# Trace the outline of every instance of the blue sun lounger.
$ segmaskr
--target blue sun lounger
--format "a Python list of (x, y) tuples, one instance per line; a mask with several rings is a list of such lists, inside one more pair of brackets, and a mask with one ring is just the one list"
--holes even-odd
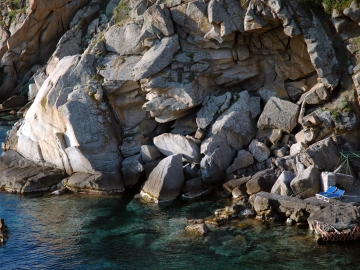
[(338, 188), (334, 186), (330, 186), (326, 191), (317, 193), (316, 196), (317, 199), (323, 200), (325, 195), (329, 195), (334, 193), (337, 189)]
[(326, 202), (329, 202), (331, 198), (332, 199), (338, 199), (338, 198), (340, 199), (343, 195), (345, 192), (345, 190), (338, 189), (337, 191), (331, 194), (330, 194), (323, 196), (323, 200)]

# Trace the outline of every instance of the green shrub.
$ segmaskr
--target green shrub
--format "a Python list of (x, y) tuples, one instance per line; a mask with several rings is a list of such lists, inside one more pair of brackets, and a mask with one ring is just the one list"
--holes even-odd
[(114, 10), (113, 16), (116, 22), (119, 23), (128, 19), (129, 19), (129, 16), (131, 9), (128, 5), (127, 1), (125, 0), (121, 0)]
[[(337, 9), (340, 13), (341, 12), (346, 8), (349, 7), (351, 3), (353, 0), (299, 0), (300, 3), (304, 6), (304, 5), (308, 7), (314, 7), (314, 6), (323, 4), (325, 7), (325, 11), (330, 14), (332, 14), (331, 13), (333, 9)], [(360, 4), (360, 0), (354, 0), (355, 2), (356, 4)]]

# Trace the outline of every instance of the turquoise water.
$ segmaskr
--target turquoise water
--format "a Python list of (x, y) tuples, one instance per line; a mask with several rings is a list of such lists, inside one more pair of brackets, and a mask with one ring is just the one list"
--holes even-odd
[(0, 269), (7, 269), (306, 269), (358, 269), (360, 248), (358, 243), (318, 245), (307, 228), (293, 226), (289, 227), (282, 224), (265, 224), (252, 219), (244, 219), (233, 222), (227, 226), (215, 228), (206, 236), (202, 237), (189, 235), (183, 231), (186, 225), (186, 218), (201, 218), (211, 215), (215, 209), (229, 203), (229, 201), (211, 201), (188, 203), (179, 201), (162, 208), (158, 206), (146, 204), (130, 196), (116, 197), (100, 197), (69, 194), (61, 196), (23, 196), (0, 193), (0, 216), (4, 218), (9, 228), (10, 234), (9, 240), (0, 249)]
[[(337, 243), (319, 245), (315, 242), (314, 237), (307, 227), (287, 226), (275, 223), (264, 223), (251, 219), (235, 220), (223, 227), (213, 228), (209, 234), (203, 237), (195, 236), (185, 233), (186, 219), (203, 218), (212, 215), (216, 209), (231, 204), (231, 200), (221, 200), (209, 199), (205, 201), (190, 202), (176, 201), (166, 206), (149, 205), (134, 197), (134, 191), (120, 196), (91, 196), (68, 194), (60, 196), (38, 195), (25, 196), (0, 193), (0, 217), (4, 218), (9, 228), (9, 240), (0, 247), (0, 269), (360, 269), (360, 251), (359, 242)], [(0, 140), (5, 140), (4, 132), (12, 126), (13, 118), (0, 120)]]

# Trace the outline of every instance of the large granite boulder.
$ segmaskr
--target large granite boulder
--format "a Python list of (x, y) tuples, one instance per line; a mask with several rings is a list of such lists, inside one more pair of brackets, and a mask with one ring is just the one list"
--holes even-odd
[(282, 130), (283, 131), (289, 133), (293, 130), (297, 123), (300, 107), (293, 103), (288, 101), (282, 100), (276, 97), (272, 97), (266, 104), (264, 109), (258, 121), (257, 125), (259, 129), (273, 128)]
[(316, 193), (320, 191), (320, 178), (321, 174), (320, 170), (316, 167), (312, 165), (299, 173), (291, 182), (290, 185), (293, 192), (296, 197), (302, 199), (308, 198), (314, 196), (315, 196)]
[[(118, 150), (119, 138), (115, 133), (116, 124), (108, 109), (107, 104), (102, 100), (103, 91), (100, 85), (92, 79), (95, 73), (95, 66), (96, 57), (91, 54), (85, 54), (80, 59), (76, 56), (69, 56), (62, 59), (40, 88), (39, 92), (27, 113), (23, 124), (19, 129), (17, 151), (26, 158), (39, 164), (46, 162), (53, 166), (65, 171), (70, 175), (74, 172), (105, 175), (97, 180), (114, 181), (114, 188), (122, 191), (118, 184), (122, 182), (120, 170), (121, 155)], [(85, 116), (88, 121), (83, 121)]]
[(179, 154), (182, 154), (184, 159), (191, 162), (200, 163), (200, 159), (201, 159), (199, 146), (189, 139), (184, 136), (176, 134), (165, 133), (154, 138), (154, 144), (158, 150), (162, 153), (167, 156)]
[(305, 150), (300, 153), (300, 158), (301, 162), (305, 164), (306, 166), (315, 165), (322, 171), (334, 171), (334, 170), (338, 164), (340, 158), (340, 154), (337, 145), (334, 143), (332, 138), (327, 138), (311, 145)]
[(145, 183), (141, 191), (140, 195), (147, 201), (156, 203), (175, 199), (181, 192), (184, 183), (184, 179), (182, 163), (182, 157), (181, 153), (176, 155), (173, 155), (166, 158), (161, 161), (150, 174), (148, 179)]

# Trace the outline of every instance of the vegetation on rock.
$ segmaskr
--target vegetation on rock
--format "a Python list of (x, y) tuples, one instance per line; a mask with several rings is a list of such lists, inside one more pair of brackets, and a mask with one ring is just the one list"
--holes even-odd
[[(330, 14), (331, 13), (333, 9), (337, 9), (338, 11), (342, 11), (346, 8), (350, 6), (350, 5), (353, 0), (299, 0), (300, 3), (310, 6), (319, 5), (323, 5), (325, 9), (326, 12)], [(353, 1), (357, 4), (360, 4), (360, 0), (355, 0)]]
[(125, 0), (121, 0), (114, 10), (113, 17), (117, 23), (120, 23), (126, 21), (129, 17), (129, 16), (131, 9), (128, 5), (127, 1)]

